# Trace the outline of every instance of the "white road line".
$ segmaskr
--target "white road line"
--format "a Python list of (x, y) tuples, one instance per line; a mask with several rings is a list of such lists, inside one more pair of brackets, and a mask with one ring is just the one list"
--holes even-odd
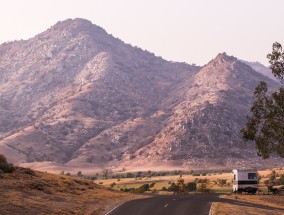
[(213, 205), (215, 203), (212, 203), (210, 207), (209, 215), (212, 215), (212, 211)]
[(122, 203), (118, 205), (106, 213), (105, 215), (108, 215), (109, 214), (120, 206), (124, 204), (126, 202), (122, 202)]
[(166, 208), (168, 205), (167, 203), (164, 207)]

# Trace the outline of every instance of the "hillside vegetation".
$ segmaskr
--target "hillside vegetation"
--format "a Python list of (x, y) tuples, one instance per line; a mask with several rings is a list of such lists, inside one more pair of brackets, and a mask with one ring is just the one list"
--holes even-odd
[[(103, 214), (113, 207), (117, 204), (128, 199), (138, 198), (131, 194), (113, 191), (98, 185), (89, 180), (85, 180), (66, 176), (55, 175), (47, 173), (35, 171), (29, 169), (18, 167), (12, 167), (13, 171), (8, 173), (0, 170), (0, 214), (5, 215), (30, 214), (28, 215), (51, 214), (91, 214), (95, 215)], [(0, 160), (1, 168), (6, 163)]]

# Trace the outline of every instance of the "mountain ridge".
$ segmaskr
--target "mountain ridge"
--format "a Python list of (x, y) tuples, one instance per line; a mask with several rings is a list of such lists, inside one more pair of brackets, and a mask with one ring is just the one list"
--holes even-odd
[(262, 164), (256, 156), (254, 146), (245, 146), (241, 140), (239, 130), (244, 124), (245, 116), (248, 112), (254, 88), (261, 79), (273, 85), (273, 81), (258, 73), (234, 57), (222, 53), (203, 67), (183, 63), (169, 62), (151, 53), (125, 43), (109, 34), (104, 30), (88, 21), (80, 19), (70, 19), (56, 24), (44, 32), (28, 40), (0, 45), (0, 138), (0, 153), (11, 155), (12, 162), (40, 168), (50, 164), (54, 168), (66, 168), (74, 166), (97, 169), (126, 167), (128, 169), (156, 166), (171, 168), (196, 168), (222, 166), (232, 167), (243, 162), (250, 163), (256, 160)]

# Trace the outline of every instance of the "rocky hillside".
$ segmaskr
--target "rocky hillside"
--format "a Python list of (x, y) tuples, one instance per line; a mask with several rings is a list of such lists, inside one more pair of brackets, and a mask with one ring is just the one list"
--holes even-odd
[(243, 62), (251, 67), (256, 71), (264, 75), (265, 76), (266, 76), (279, 83), (279, 80), (276, 79), (272, 73), (271, 69), (258, 62), (254, 62), (242, 61)]
[(41, 169), (54, 170), (77, 167), (94, 170), (103, 168), (120, 169), (124, 167), (128, 169), (157, 167), (158, 168), (199, 168), (241, 165), (245, 163), (253, 165), (257, 163), (262, 164), (256, 156), (254, 146), (247, 147), (242, 143), (239, 130), (243, 125), (251, 102), (253, 89), (260, 80), (265, 80), (271, 84), (275, 83), (235, 58), (222, 53), (202, 68), (183, 63), (169, 62), (137, 47), (133, 47), (110, 35), (101, 28), (82, 18), (60, 22), (31, 39), (2, 44), (0, 50), (0, 152), (10, 157), (12, 162)]

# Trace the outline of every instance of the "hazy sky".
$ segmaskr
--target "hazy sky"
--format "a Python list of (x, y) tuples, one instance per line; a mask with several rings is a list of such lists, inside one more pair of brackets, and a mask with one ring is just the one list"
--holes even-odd
[(60, 20), (79, 17), (87, 19), (102, 27), (108, 32), (126, 42), (150, 51), (168, 60), (180, 61), (202, 65), (206, 63), (222, 51), (239, 58), (251, 61), (259, 61), (267, 65), (266, 55), (271, 51), (272, 42), (277, 41), (284, 45), (284, 0), (0, 0), (0, 27), (1, 31), (0, 38), (0, 43), (18, 39), (27, 39), (45, 30)]

